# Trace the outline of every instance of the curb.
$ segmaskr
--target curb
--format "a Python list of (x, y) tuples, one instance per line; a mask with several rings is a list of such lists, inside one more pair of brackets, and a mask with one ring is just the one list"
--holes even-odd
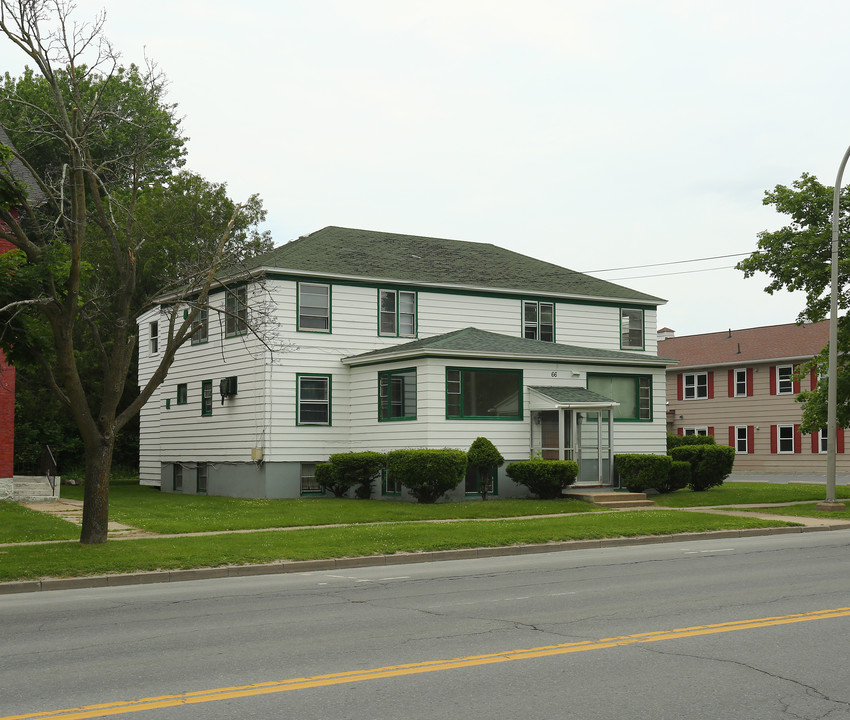
[(0, 595), (58, 590), (97, 588), (262, 575), (328, 571), (349, 568), (390, 566), (450, 560), (475, 559), (589, 549), (596, 549), (710, 539), (737, 538), (850, 529), (850, 522), (818, 526), (791, 526), (768, 528), (756, 528), (661, 535), (607, 538), (556, 542), (541, 544), (495, 547), (471, 548), (417, 553), (277, 562), (273, 563), (93, 576), (5, 582), (0, 583)]

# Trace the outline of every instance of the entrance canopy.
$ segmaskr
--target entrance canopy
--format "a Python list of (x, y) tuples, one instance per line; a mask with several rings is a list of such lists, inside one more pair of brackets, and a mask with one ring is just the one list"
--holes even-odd
[(619, 406), (618, 402), (582, 387), (554, 386), (529, 386), (529, 390), (533, 391), (530, 396), (530, 410), (541, 410), (567, 408), (582, 409), (609, 409)]
[(575, 460), (579, 466), (578, 485), (611, 485), (611, 471), (613, 467), (613, 414), (618, 402), (582, 387), (546, 386), (530, 386), (531, 454), (546, 459)]

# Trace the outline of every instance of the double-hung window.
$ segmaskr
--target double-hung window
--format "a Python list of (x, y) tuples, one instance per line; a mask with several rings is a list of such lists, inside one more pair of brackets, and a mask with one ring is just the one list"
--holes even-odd
[(404, 337), (415, 337), (417, 332), (416, 312), (417, 300), (416, 292), (410, 291), (402, 291), (382, 289), (379, 292), (379, 335), (383, 336)]
[(213, 394), (212, 390), (213, 380), (204, 380), (202, 383), (201, 408), (201, 416), (211, 416), (213, 412)]
[(736, 369), (734, 372), (734, 397), (746, 397), (748, 393), (747, 370), (745, 369)]
[(154, 355), (158, 353), (158, 321), (149, 322), (149, 346), (150, 354)]
[(617, 407), (613, 407), (613, 416), (615, 421), (644, 421), (652, 419), (652, 376), (637, 375), (587, 374), (587, 389), (620, 403)]
[(794, 390), (793, 373), (793, 365), (784, 365), (782, 366), (777, 366), (776, 372), (777, 382), (777, 394), (793, 394)]
[(225, 308), (225, 336), (229, 337), (233, 336), (246, 334), (247, 330), (247, 286), (241, 285), (234, 288), (228, 288), (226, 291)]
[(330, 285), (302, 282), (298, 283), (298, 331), (330, 332), (331, 326), (330, 320), (331, 296), (331, 290)]
[(794, 453), (795, 449), (794, 444), (794, 425), (777, 425), (777, 448), (779, 453)]
[(818, 447), (820, 453), (826, 453), (828, 449), (828, 432), (826, 428), (818, 430)]
[(327, 375), (305, 374), (297, 374), (297, 425), (331, 425), (331, 377)]
[(176, 401), (177, 405), (184, 405), (188, 403), (188, 386), (185, 382), (177, 385), (176, 394)]
[(631, 349), (644, 350), (644, 311), (641, 309), (625, 308), (621, 308), (620, 315), (621, 349)]
[(208, 317), (208, 308), (200, 308), (197, 315), (192, 323), (192, 335), (191, 344), (194, 345), (204, 343), (208, 341), (208, 330), (209, 326)]
[(522, 403), (522, 372), (517, 370), (478, 369), (465, 368), (446, 368), (446, 417), (450, 419), (482, 419), (521, 420), (523, 416)]
[(683, 377), (684, 399), (703, 399), (708, 398), (708, 376), (707, 372), (702, 372), (698, 373), (685, 373)]
[(745, 454), (750, 452), (749, 443), (749, 434), (747, 426), (735, 426), (735, 448), (737, 453), (743, 453)]
[(523, 336), (528, 339), (535, 339), (548, 342), (554, 342), (554, 319), (555, 307), (553, 302), (523, 301)]
[(378, 374), (379, 390), (379, 420), (383, 421), (392, 420), (411, 420), (416, 419), (417, 411), (416, 405), (417, 401), (416, 369), (405, 369), (381, 372)]

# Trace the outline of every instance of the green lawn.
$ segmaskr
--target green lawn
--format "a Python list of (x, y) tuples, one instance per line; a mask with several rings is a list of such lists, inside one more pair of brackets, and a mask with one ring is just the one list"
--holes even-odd
[(501, 546), (569, 540), (695, 532), (733, 528), (749, 528), (791, 525), (787, 522), (660, 510), (649, 510), (604, 514), (590, 513), (543, 519), (503, 519), (486, 522), (425, 523), (417, 522), (377, 525), (360, 525), (341, 528), (316, 528), (207, 536), (114, 541), (98, 546), (85, 546), (72, 542), (43, 546), (23, 545), (0, 548), (0, 582), (32, 578), (80, 576), (150, 570), (204, 567), (265, 562), (440, 550), (475, 547)]
[[(817, 503), (806, 504), (781, 507), (757, 508), (741, 508), (745, 510), (755, 512), (769, 512), (770, 514), (792, 516), (838, 519), (850, 520), (850, 502), (846, 502), (848, 509), (843, 511), (823, 511), (817, 510)], [(839, 499), (843, 497), (839, 495)]]
[[(819, 501), (825, 499), (825, 486), (806, 484), (780, 484), (749, 482), (732, 482), (701, 492), (695, 492), (688, 490), (680, 490), (669, 494), (653, 495), (649, 497), (658, 505), (664, 507), (698, 507), (716, 505), (733, 505), (763, 503), (776, 503), (800, 501)], [(838, 498), (850, 498), (850, 486), (837, 486), (836, 493)]]
[[(594, 512), (601, 509), (588, 503), (570, 499), (548, 500), (508, 500), (490, 499), (485, 502), (457, 502), (428, 505), (401, 501), (318, 498), (267, 500), (162, 493), (152, 488), (123, 482), (112, 484), (110, 490), (110, 519), (153, 532), (166, 534), (211, 531), (298, 527), (302, 526), (444, 519), (502, 518), (536, 515)], [(62, 488), (63, 497), (82, 499), (82, 489), (78, 487)]]
[(48, 514), (32, 510), (11, 502), (0, 502), (0, 543), (74, 539), (79, 537), (80, 529), (71, 523)]

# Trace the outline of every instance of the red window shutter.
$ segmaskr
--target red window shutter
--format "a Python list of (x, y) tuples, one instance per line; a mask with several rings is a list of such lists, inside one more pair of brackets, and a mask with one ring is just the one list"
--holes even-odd
[[(799, 379), (793, 379), (793, 391), (795, 394), (801, 392), (801, 383)], [(800, 369), (796, 366), (794, 366), (792, 371), (795, 375), (798, 371)]]
[(811, 434), (811, 453), (815, 454), (819, 453), (820, 449), (819, 444), (819, 432), (816, 431)]
[(677, 433), (679, 436), (683, 436), (684, 435), (684, 431), (681, 427), (677, 429)]
[(812, 368), (810, 372), (810, 389), (815, 391), (817, 384), (817, 373), (815, 368)]
[(736, 431), (735, 426), (728, 426), (728, 437), (729, 441), (728, 444), (732, 447), (736, 447)]
[(771, 365), (770, 370), (770, 395), (777, 395), (777, 390), (776, 367)]
[(707, 374), (707, 381), (708, 399), (714, 399), (714, 372), (710, 370)]
[(754, 392), (754, 372), (753, 368), (746, 368), (747, 384), (747, 396), (753, 396)]
[(836, 449), (837, 453), (844, 453), (844, 435), (845, 431), (844, 428), (836, 428)]
[(799, 430), (800, 426), (799, 424), (794, 424), (794, 453), (801, 453), (802, 449), (802, 438)]
[(755, 427), (752, 425), (747, 425), (747, 440), (748, 454), (754, 453), (754, 431)]
[(715, 429), (713, 426), (709, 426), (708, 425), (707, 430), (709, 436), (714, 437), (715, 435)]
[(770, 425), (770, 452), (773, 454), (777, 453), (777, 425)]
[(734, 380), (735, 371), (732, 369), (728, 369), (728, 397), (734, 397), (735, 393), (735, 378)]
[(683, 374), (677, 374), (677, 400), (683, 400), (684, 395), (683, 394)]

